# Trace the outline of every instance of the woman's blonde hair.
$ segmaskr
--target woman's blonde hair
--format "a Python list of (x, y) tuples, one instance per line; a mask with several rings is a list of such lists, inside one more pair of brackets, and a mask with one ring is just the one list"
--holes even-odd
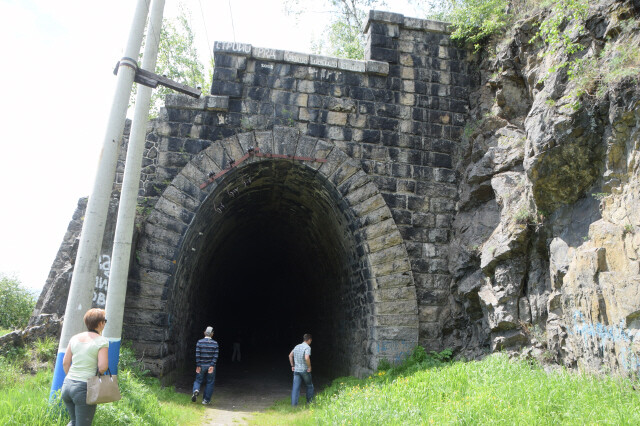
[(105, 321), (106, 314), (105, 310), (97, 308), (92, 308), (87, 311), (84, 316), (84, 322), (88, 330), (95, 330), (102, 321)]

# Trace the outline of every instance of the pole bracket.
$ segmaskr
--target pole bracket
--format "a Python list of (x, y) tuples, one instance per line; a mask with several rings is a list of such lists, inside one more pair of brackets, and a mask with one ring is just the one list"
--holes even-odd
[(190, 87), (165, 77), (143, 69), (139, 67), (136, 61), (128, 57), (123, 57), (116, 65), (114, 71), (114, 75), (117, 75), (120, 66), (126, 66), (132, 68), (135, 73), (134, 81), (138, 83), (151, 88), (155, 88), (160, 85), (195, 98), (200, 98), (202, 91), (199, 89)]

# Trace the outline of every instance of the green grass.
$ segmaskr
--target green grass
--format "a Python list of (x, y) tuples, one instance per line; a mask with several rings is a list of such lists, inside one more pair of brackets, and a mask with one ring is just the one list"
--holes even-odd
[(322, 424), (387, 425), (449, 424), (493, 424), (504, 425), (527, 424), (567, 424), (572, 425), (595, 424), (640, 424), (640, 394), (633, 389), (631, 380), (625, 379), (601, 378), (569, 371), (550, 373), (522, 361), (513, 361), (500, 353), (479, 362), (430, 362), (414, 363), (399, 369), (383, 371), (368, 379), (341, 378), (336, 380), (331, 387), (323, 392), (309, 408), (294, 409), (287, 407), (288, 401), (281, 401), (266, 413), (258, 414), (251, 420), (253, 424), (265, 425), (288, 424), (301, 425)]
[[(132, 364), (133, 354), (124, 347), (121, 359), (125, 361), (118, 376), (122, 399), (118, 402), (98, 405), (94, 425), (188, 425), (201, 424), (205, 409), (199, 405), (193, 405), (190, 401), (190, 395), (176, 393), (173, 388), (162, 388), (157, 379), (146, 376), (139, 366)], [(67, 425), (69, 419), (64, 405), (50, 405), (48, 400), (52, 377), (52, 368), (41, 370), (34, 375), (24, 372), (22, 366), (26, 364), (30, 357), (48, 357), (47, 341), (24, 353), (15, 355), (10, 359), (0, 356), (0, 425)]]
[(13, 331), (13, 329), (4, 328), (0, 326), (0, 336), (3, 336)]

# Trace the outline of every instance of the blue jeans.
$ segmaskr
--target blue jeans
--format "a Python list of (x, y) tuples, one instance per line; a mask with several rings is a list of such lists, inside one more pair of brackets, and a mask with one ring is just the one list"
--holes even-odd
[(307, 403), (312, 402), (314, 395), (314, 387), (312, 383), (312, 377), (311, 373), (307, 372), (293, 372), (293, 386), (292, 391), (291, 402), (292, 406), (297, 406), (302, 382), (304, 382), (306, 389), (306, 395)]
[(203, 397), (203, 401), (210, 401), (214, 388), (216, 370), (215, 367), (212, 373), (208, 373), (209, 366), (200, 366), (200, 373), (197, 373), (195, 381), (193, 387), (193, 392), (200, 389), (202, 383), (206, 376), (206, 383), (204, 392)]
[(78, 381), (67, 378), (65, 378), (62, 388), (61, 395), (69, 414), (72, 426), (87, 426), (91, 425), (93, 419), (96, 411), (96, 405), (86, 405), (87, 384), (86, 382)]

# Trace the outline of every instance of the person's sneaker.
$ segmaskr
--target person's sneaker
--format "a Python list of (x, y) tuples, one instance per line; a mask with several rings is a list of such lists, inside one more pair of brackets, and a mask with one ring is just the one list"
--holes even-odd
[(208, 405), (210, 404), (210, 400), (203, 400), (202, 403), (204, 405)]
[(196, 402), (197, 397), (199, 394), (199, 390), (195, 390), (192, 395), (191, 400), (192, 402)]

